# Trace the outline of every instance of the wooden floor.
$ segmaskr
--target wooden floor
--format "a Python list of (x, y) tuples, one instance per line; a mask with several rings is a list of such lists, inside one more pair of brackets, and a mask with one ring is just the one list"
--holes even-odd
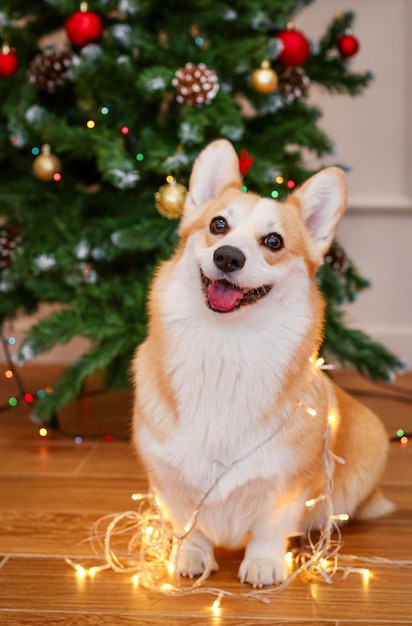
[[(59, 416), (60, 430), (43, 438), (38, 435), (38, 427), (29, 421), (29, 407), (22, 404), (0, 414), (0, 624), (5, 625), (106, 625), (114, 626), (151, 624), (174, 625), (221, 624), (226, 626), (291, 625), (335, 626), (412, 624), (412, 567), (370, 564), (371, 576), (367, 582), (358, 574), (351, 574), (344, 580), (335, 577), (332, 584), (296, 580), (266, 605), (253, 598), (223, 598), (218, 617), (211, 612), (211, 596), (198, 595), (176, 598), (145, 590), (131, 582), (130, 576), (109, 570), (81, 579), (66, 562), (66, 556), (81, 564), (92, 552), (86, 540), (93, 522), (105, 514), (130, 510), (134, 505), (130, 494), (146, 490), (145, 477), (135, 458), (128, 439), (130, 410), (130, 398), (124, 393), (88, 397), (69, 407)], [(398, 560), (412, 559), (412, 440), (403, 447), (398, 441), (391, 443), (390, 459), (384, 482), (384, 493), (397, 504), (397, 511), (380, 521), (348, 524), (343, 530), (344, 546), (341, 553)], [(394, 385), (384, 388), (369, 383), (352, 374), (334, 374), (344, 387), (354, 389), (357, 395), (381, 415), (390, 437), (400, 428), (412, 432), (412, 372), (399, 377)], [(219, 570), (207, 584), (239, 594), (250, 589), (235, 580), (241, 554), (221, 553)], [(37, 391), (51, 383), (56, 369), (26, 367), (21, 371), (26, 389)], [(15, 393), (14, 381), (5, 378), (0, 364), (0, 405)], [(83, 436), (82, 443), (75, 443), (75, 435)]]

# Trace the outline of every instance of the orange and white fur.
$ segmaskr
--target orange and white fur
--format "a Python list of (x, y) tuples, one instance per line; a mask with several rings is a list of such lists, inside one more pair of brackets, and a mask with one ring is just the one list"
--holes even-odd
[[(312, 364), (322, 338), (324, 305), (315, 277), (346, 206), (346, 180), (339, 168), (326, 168), (302, 185), (284, 203), (242, 192), (237, 156), (231, 144), (224, 139), (211, 143), (195, 161), (179, 231), (180, 242), (173, 257), (159, 266), (149, 297), (149, 324), (147, 340), (138, 348), (133, 366), (135, 379), (134, 439), (155, 491), (176, 533), (182, 532), (201, 500), (196, 525), (184, 541), (176, 559), (179, 573), (192, 577), (217, 568), (212, 547), (246, 548), (239, 572), (240, 580), (258, 586), (280, 583), (288, 575), (284, 556), (287, 537), (306, 530), (311, 521), (305, 502), (322, 494), (326, 482), (322, 458), (328, 414), (333, 416), (332, 452), (346, 461), (334, 465), (333, 511), (365, 518), (386, 514), (391, 508), (377, 487), (386, 461), (388, 439), (382, 424), (373, 413), (343, 392)], [(307, 407), (315, 407), (316, 415), (308, 415)]]

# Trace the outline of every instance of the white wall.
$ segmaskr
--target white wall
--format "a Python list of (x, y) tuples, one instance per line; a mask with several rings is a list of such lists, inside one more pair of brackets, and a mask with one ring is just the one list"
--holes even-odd
[[(356, 302), (348, 307), (347, 320), (351, 325), (362, 329), (382, 342), (412, 365), (412, 74), (412, 0), (318, 0), (297, 16), (295, 24), (311, 39), (316, 41), (334, 16), (345, 10), (356, 10), (354, 33), (361, 42), (360, 52), (349, 61), (354, 70), (371, 70), (375, 76), (373, 84), (358, 98), (331, 96), (313, 88), (311, 99), (325, 112), (321, 125), (336, 144), (336, 153), (330, 162), (338, 161), (350, 165), (352, 169), (348, 176), (350, 190), (348, 210), (338, 232), (338, 238), (363, 275), (372, 281), (372, 287), (363, 293)], [(77, 341), (68, 346), (55, 349), (41, 360), (65, 361), (70, 359), (84, 347), (84, 342)], [(31, 322), (27, 318), (14, 323), (12, 331), (19, 337)]]
[(336, 154), (328, 161), (345, 163), (352, 168), (348, 175), (349, 189), (349, 207), (338, 232), (338, 239), (363, 275), (371, 280), (372, 286), (361, 294), (356, 302), (347, 308), (347, 321), (353, 326), (361, 328), (412, 364), (412, 56), (412, 1), (408, 0), (318, 0), (298, 16), (294, 24), (311, 38), (318, 39), (331, 18), (344, 10), (354, 10), (356, 14), (353, 33), (361, 43), (360, 51), (350, 61), (351, 68), (358, 71), (371, 70), (376, 77), (370, 87), (358, 98), (334, 96), (313, 90), (311, 98), (325, 113), (320, 125), (336, 143)]

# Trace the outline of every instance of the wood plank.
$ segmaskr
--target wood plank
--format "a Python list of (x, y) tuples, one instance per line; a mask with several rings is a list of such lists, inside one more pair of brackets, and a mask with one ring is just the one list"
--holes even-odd
[(84, 476), (23, 475), (16, 475), (0, 474), (0, 511), (10, 509), (19, 511), (30, 510), (41, 510), (59, 512), (104, 512), (111, 513), (129, 510), (133, 504), (130, 496), (135, 492), (145, 492), (147, 488), (146, 478), (137, 474), (135, 478), (104, 478)]
[(13, 511), (2, 511), (0, 515), (0, 542), (1, 550), (7, 554), (46, 555), (59, 555), (63, 557), (74, 554), (78, 556), (89, 556), (93, 554), (92, 547), (88, 540), (93, 524), (100, 518), (100, 514), (84, 513), (71, 513), (37, 510)]
[(79, 472), (82, 475), (98, 475), (103, 476), (107, 475), (116, 476), (126, 476), (133, 477), (137, 475), (141, 476), (145, 474), (137, 455), (133, 448), (131, 443), (104, 442), (96, 444), (92, 454), (89, 456)]
[(74, 472), (81, 462), (85, 460), (92, 451), (95, 444), (89, 443), (79, 446), (74, 443), (66, 442), (55, 442), (44, 439), (42, 440), (29, 442), (22, 446), (20, 442), (0, 443), (1, 472), (25, 474), (23, 473), (47, 473), (70, 474)]
[[(14, 554), (59, 555), (64, 556), (73, 554), (82, 555), (92, 554), (88, 540), (94, 523), (101, 518), (101, 514), (83, 511), (64, 511), (37, 509), (29, 509), (17, 510), (1, 510), (0, 525), (1, 549), (3, 553)], [(405, 517), (401, 519), (392, 516), (368, 522), (355, 521), (342, 527), (342, 536), (344, 543), (343, 553), (364, 556), (380, 556), (390, 559), (405, 559), (407, 553), (412, 554), (412, 519), (409, 511), (409, 518)], [(100, 529), (104, 533), (109, 521), (100, 524)], [(134, 510), (134, 505), (131, 501), (129, 510)]]
[(386, 471), (383, 480), (383, 484), (394, 483), (398, 484), (401, 483), (412, 485), (412, 441), (411, 445), (403, 446), (396, 442), (391, 443)]
[[(103, 572), (90, 579), (78, 579), (75, 572), (60, 559), (36, 559), (11, 557), (0, 571), (0, 587), (2, 591), (2, 609), (43, 610), (46, 602), (49, 611), (61, 611), (62, 604), (68, 612), (128, 613), (143, 616), (176, 616), (210, 618), (213, 597), (193, 594), (179, 599), (148, 591), (134, 586), (128, 577), (110, 572)], [(339, 620), (352, 619), (355, 614), (358, 621), (393, 621), (394, 612), (397, 620), (409, 620), (412, 613), (410, 594), (412, 580), (411, 571), (376, 568), (374, 575), (366, 585), (360, 576), (353, 574), (345, 580), (335, 581), (330, 585), (323, 583), (310, 583), (296, 581), (285, 590), (275, 595), (270, 604), (263, 604), (255, 599), (242, 597), (234, 599), (224, 598), (221, 605), (221, 617), (240, 617), (250, 620), (281, 618), (291, 620)], [(235, 581), (233, 562), (227, 561), (222, 571), (213, 576), (210, 582), (215, 587), (220, 587), (241, 594), (251, 589)], [(391, 587), (390, 603), (385, 592), (389, 583)]]
[(132, 476), (143, 473), (138, 458), (130, 443), (106, 442), (105, 441), (97, 443), (87, 440), (79, 445), (73, 441), (45, 439), (39, 438), (37, 440), (25, 442), (23, 447), (21, 441), (0, 442), (1, 472), (24, 474), (28, 473), (71, 474), (76, 473), (93, 475)]
[[(338, 626), (337, 621), (300, 620), (290, 620), (286, 621), (272, 617), (246, 620), (242, 618), (230, 619), (214, 617), (186, 617), (182, 616), (176, 617), (170, 615), (164, 616), (145, 616), (127, 615), (119, 613), (113, 613), (109, 615), (101, 613), (70, 613), (58, 612), (48, 613), (40, 610), (34, 614), (20, 611), (14, 612), (0, 611), (0, 622), (9, 626), (133, 626), (219, 626), (257, 626), (261, 624), (269, 624), (275, 626)], [(380, 626), (384, 626), (390, 622), (380, 622)], [(371, 623), (370, 626), (378, 626)]]

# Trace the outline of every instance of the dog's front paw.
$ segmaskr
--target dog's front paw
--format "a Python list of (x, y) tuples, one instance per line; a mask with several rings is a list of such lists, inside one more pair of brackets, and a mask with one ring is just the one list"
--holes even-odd
[(178, 574), (191, 578), (201, 575), (208, 569), (211, 571), (215, 571), (218, 569), (218, 565), (213, 555), (209, 555), (199, 548), (193, 547), (184, 547), (178, 552), (176, 563), (176, 570)]
[(246, 582), (250, 584), (254, 587), (262, 587), (268, 585), (272, 585), (282, 583), (287, 577), (287, 568), (286, 563), (265, 559), (244, 559), (241, 563), (238, 576), (242, 583)]

